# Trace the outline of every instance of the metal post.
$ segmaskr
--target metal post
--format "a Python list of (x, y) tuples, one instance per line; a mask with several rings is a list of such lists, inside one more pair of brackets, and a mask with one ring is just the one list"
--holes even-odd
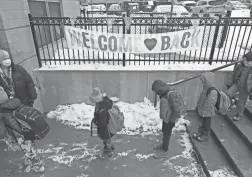
[[(224, 42), (226, 39), (228, 28), (229, 24), (229, 20), (227, 19), (225, 21), (225, 23), (222, 34), (221, 40), (219, 46), (219, 48), (222, 48), (224, 44)], [(231, 16), (231, 11), (229, 10), (228, 9), (226, 18), (228, 18), (232, 17)]]
[[(127, 14), (123, 13), (123, 34), (127, 34), (126, 33), (125, 27), (126, 29), (125, 23), (126, 25), (125, 20), (126, 15)], [(123, 66), (125, 66), (126, 55), (127, 54), (123, 53)]]
[(39, 49), (36, 37), (36, 31), (35, 31), (33, 19), (31, 14), (29, 12), (28, 16), (31, 28), (31, 30), (33, 38), (35, 49), (38, 61), (39, 67), (42, 67), (41, 58), (40, 59)]
[(174, 0), (172, 0), (171, 10), (170, 14), (171, 12), (170, 17), (172, 18), (173, 11), (174, 5)]
[(209, 63), (211, 66), (213, 58), (215, 50), (217, 40), (218, 36), (219, 30), (221, 19), (221, 15), (219, 15), (219, 19), (216, 25), (215, 31), (213, 39), (213, 41), (210, 54)]

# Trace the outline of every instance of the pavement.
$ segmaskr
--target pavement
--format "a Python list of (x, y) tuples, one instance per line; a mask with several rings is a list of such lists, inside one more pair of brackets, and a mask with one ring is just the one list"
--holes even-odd
[(157, 143), (161, 136), (150, 135), (146, 136), (136, 135), (132, 136), (126, 135), (117, 135), (112, 140), (115, 146), (115, 150), (112, 158), (106, 159), (101, 159), (97, 156), (100, 152), (103, 146), (101, 141), (96, 137), (90, 137), (90, 131), (76, 130), (75, 128), (67, 126), (53, 119), (48, 120), (51, 130), (45, 139), (36, 142), (36, 146), (41, 154), (46, 164), (46, 169), (43, 174), (33, 173), (25, 173), (20, 169), (23, 153), (18, 151), (16, 152), (6, 150), (6, 145), (2, 142), (0, 142), (0, 156), (3, 160), (0, 165), (0, 176), (3, 177), (7, 176), (24, 177), (38, 177), (42, 176), (49, 177), (74, 177), (78, 176), (107, 177), (124, 177), (122, 176), (131, 177), (135, 176), (148, 177), (165, 177), (186, 176), (190, 177), (195, 176), (204, 176), (200, 167), (193, 159), (189, 159), (182, 155), (182, 152), (186, 149), (181, 143), (183, 131), (179, 132), (176, 131), (172, 136), (168, 153), (161, 159), (155, 159), (153, 155), (157, 153), (152, 149), (153, 145)]

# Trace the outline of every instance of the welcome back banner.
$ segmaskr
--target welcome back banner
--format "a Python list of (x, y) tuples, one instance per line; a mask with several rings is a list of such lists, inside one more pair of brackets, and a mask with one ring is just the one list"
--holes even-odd
[(176, 52), (199, 49), (201, 47), (204, 27), (195, 26), (191, 29), (173, 32), (152, 34), (120, 34), (95, 31), (86, 30), (73, 27), (65, 26), (65, 31), (67, 43), (69, 49), (87, 49), (96, 50), (104, 52), (129, 53), (165, 53)]

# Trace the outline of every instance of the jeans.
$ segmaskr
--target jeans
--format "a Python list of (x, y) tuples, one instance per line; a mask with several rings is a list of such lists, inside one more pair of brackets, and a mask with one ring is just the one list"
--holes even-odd
[(198, 128), (198, 132), (199, 134), (203, 134), (205, 136), (209, 136), (211, 131), (211, 117), (201, 117), (202, 119), (202, 125)]
[(112, 143), (111, 138), (115, 135), (111, 133), (110, 134), (110, 138), (106, 139), (101, 139), (103, 140), (104, 148), (105, 148), (110, 151), (112, 148)]
[(168, 151), (170, 139), (172, 132), (172, 130), (175, 125), (176, 124), (171, 122), (167, 123), (163, 122), (162, 126), (163, 138), (163, 144), (162, 142), (163, 149), (164, 151)]
[(237, 115), (241, 117), (242, 117), (245, 109), (245, 107), (249, 94), (244, 87), (240, 87), (238, 84), (234, 84), (227, 90), (226, 94), (231, 98), (233, 98), (236, 93), (239, 92), (239, 98), (236, 108), (237, 106)]

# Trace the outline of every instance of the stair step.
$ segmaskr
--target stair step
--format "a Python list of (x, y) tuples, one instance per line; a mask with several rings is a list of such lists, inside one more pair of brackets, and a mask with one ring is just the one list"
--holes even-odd
[[(208, 141), (209, 142), (203, 142), (203, 143), (195, 141), (195, 140), (192, 141), (194, 146), (196, 147), (196, 154), (198, 150), (199, 157), (200, 156), (203, 160), (204, 161), (200, 163), (202, 164), (206, 176), (213, 176), (214, 171), (217, 171), (221, 169), (227, 169), (230, 173), (234, 175), (232, 168), (227, 159), (227, 158), (224, 153), (219, 147), (213, 135), (211, 135)], [(189, 111), (188, 114), (185, 119), (190, 120), (191, 124), (187, 126), (189, 133), (192, 134), (196, 132), (201, 123), (201, 119), (200, 118), (196, 113), (195, 111)], [(204, 168), (205, 165), (205, 170)]]
[(247, 177), (252, 176), (252, 152), (249, 148), (244, 142), (240, 136), (237, 132), (234, 132), (234, 130), (224, 117), (219, 115), (216, 115), (212, 120), (212, 129), (213, 133), (220, 141), (222, 145), (226, 152), (229, 156), (232, 161), (233, 166), (236, 168), (236, 173), (240, 176), (245, 176)]
[(232, 111), (228, 113), (226, 119), (229, 123), (238, 133), (242, 138), (243, 140), (252, 151), (252, 119), (250, 119), (250, 117), (247, 112), (244, 112), (244, 116), (243, 117), (240, 121), (233, 121), (233, 116), (235, 116), (235, 109), (232, 110)]

